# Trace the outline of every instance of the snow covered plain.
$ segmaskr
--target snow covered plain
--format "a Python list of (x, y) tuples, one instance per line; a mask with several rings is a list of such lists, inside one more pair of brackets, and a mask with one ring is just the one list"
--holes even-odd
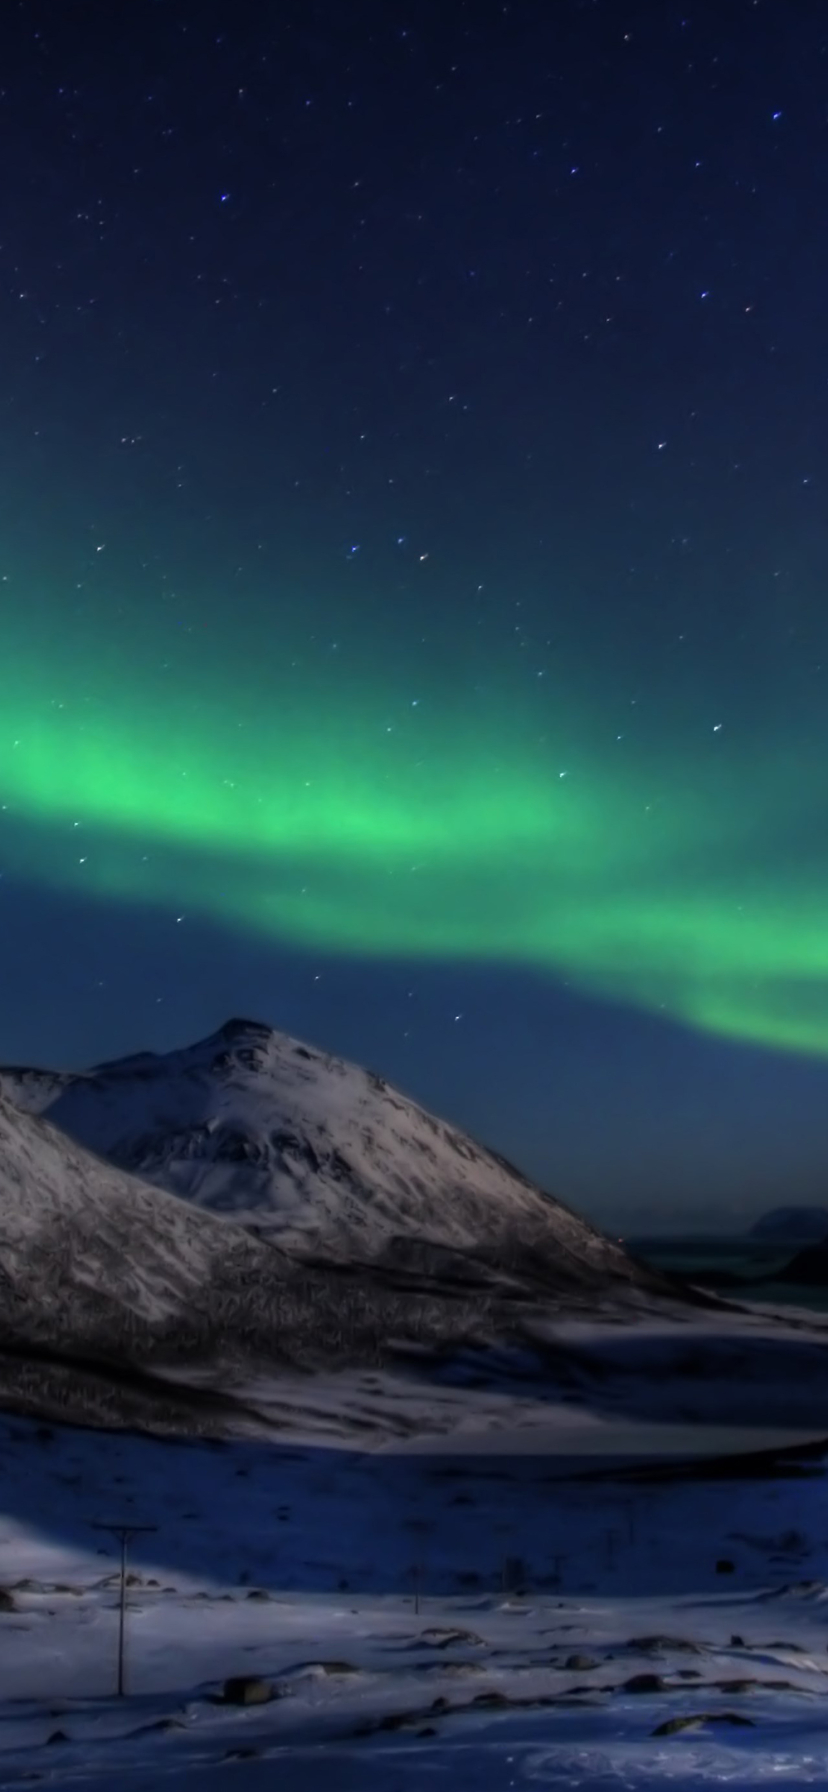
[[(39, 1782), (98, 1792), (152, 1792), (167, 1784), (204, 1791), (397, 1792), (543, 1786), (597, 1789), (726, 1783), (731, 1787), (828, 1784), (828, 1484), (823, 1462), (803, 1453), (772, 1469), (699, 1478), (699, 1453), (793, 1442), (791, 1435), (658, 1427), (549, 1406), (539, 1447), (507, 1453), (484, 1431), (448, 1448), (407, 1450), (390, 1441), (368, 1451), (287, 1438), (182, 1442), (0, 1418), (0, 1679), (0, 1787)], [(127, 1627), (127, 1698), (115, 1698), (118, 1544), (92, 1526), (97, 1519), (158, 1526), (132, 1543)], [(235, 1675), (260, 1676), (274, 1694), (267, 1703), (244, 1707), (221, 1702), (223, 1682)], [(344, 1393), (333, 1376), (318, 1392), (334, 1409)], [(478, 1420), (485, 1426), (487, 1395), (479, 1395)]]

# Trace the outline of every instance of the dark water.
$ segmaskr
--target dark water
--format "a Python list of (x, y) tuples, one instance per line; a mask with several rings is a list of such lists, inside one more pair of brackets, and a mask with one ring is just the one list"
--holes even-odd
[[(774, 1280), (774, 1276), (788, 1264), (802, 1246), (798, 1243), (779, 1244), (736, 1237), (626, 1237), (623, 1243), (632, 1253), (653, 1266), (705, 1285), (707, 1276), (712, 1290), (741, 1301), (793, 1306), (823, 1313), (828, 1312), (828, 1288), (798, 1285)], [(716, 1279), (719, 1274), (728, 1277), (727, 1285), (719, 1284)], [(730, 1283), (730, 1276), (740, 1278), (739, 1282)]]

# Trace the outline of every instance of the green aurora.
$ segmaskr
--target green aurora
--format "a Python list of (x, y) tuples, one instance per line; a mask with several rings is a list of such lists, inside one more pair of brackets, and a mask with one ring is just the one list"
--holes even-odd
[(0, 729), (0, 799), (6, 812), (7, 868), (35, 883), (209, 918), (306, 949), (396, 959), (477, 960), (535, 967), (589, 993), (666, 1015), (698, 1028), (768, 1046), (821, 1054), (828, 1051), (828, 939), (819, 791), (794, 773), (804, 762), (802, 742), (791, 742), (786, 754), (706, 725), (690, 742), (677, 723), (672, 748), (621, 741), (605, 725), (597, 698), (576, 703), (571, 678), (527, 702), (505, 683), (485, 700), (435, 676), (416, 702), (402, 676), (380, 677), (380, 666), (268, 675), (248, 663), (165, 673), (122, 651), (121, 661), (33, 645), (30, 637), (7, 659)]

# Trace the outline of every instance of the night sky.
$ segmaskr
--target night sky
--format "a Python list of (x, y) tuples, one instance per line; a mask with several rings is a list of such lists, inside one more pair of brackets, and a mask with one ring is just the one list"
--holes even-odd
[(10, 0), (0, 14), (0, 1060), (80, 1066), (125, 1052), (190, 1043), (235, 1014), (263, 1020), (371, 1066), (504, 1152), (592, 1217), (623, 1227), (741, 1225), (764, 1204), (828, 1196), (828, 14), (811, 0), (512, 0), (142, 0)]

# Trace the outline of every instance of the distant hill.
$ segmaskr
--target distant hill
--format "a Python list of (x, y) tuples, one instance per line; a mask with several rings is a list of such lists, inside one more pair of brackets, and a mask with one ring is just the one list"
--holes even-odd
[(828, 1206), (818, 1205), (781, 1206), (763, 1215), (750, 1227), (749, 1236), (753, 1239), (770, 1242), (792, 1243), (817, 1241), (828, 1238)]

